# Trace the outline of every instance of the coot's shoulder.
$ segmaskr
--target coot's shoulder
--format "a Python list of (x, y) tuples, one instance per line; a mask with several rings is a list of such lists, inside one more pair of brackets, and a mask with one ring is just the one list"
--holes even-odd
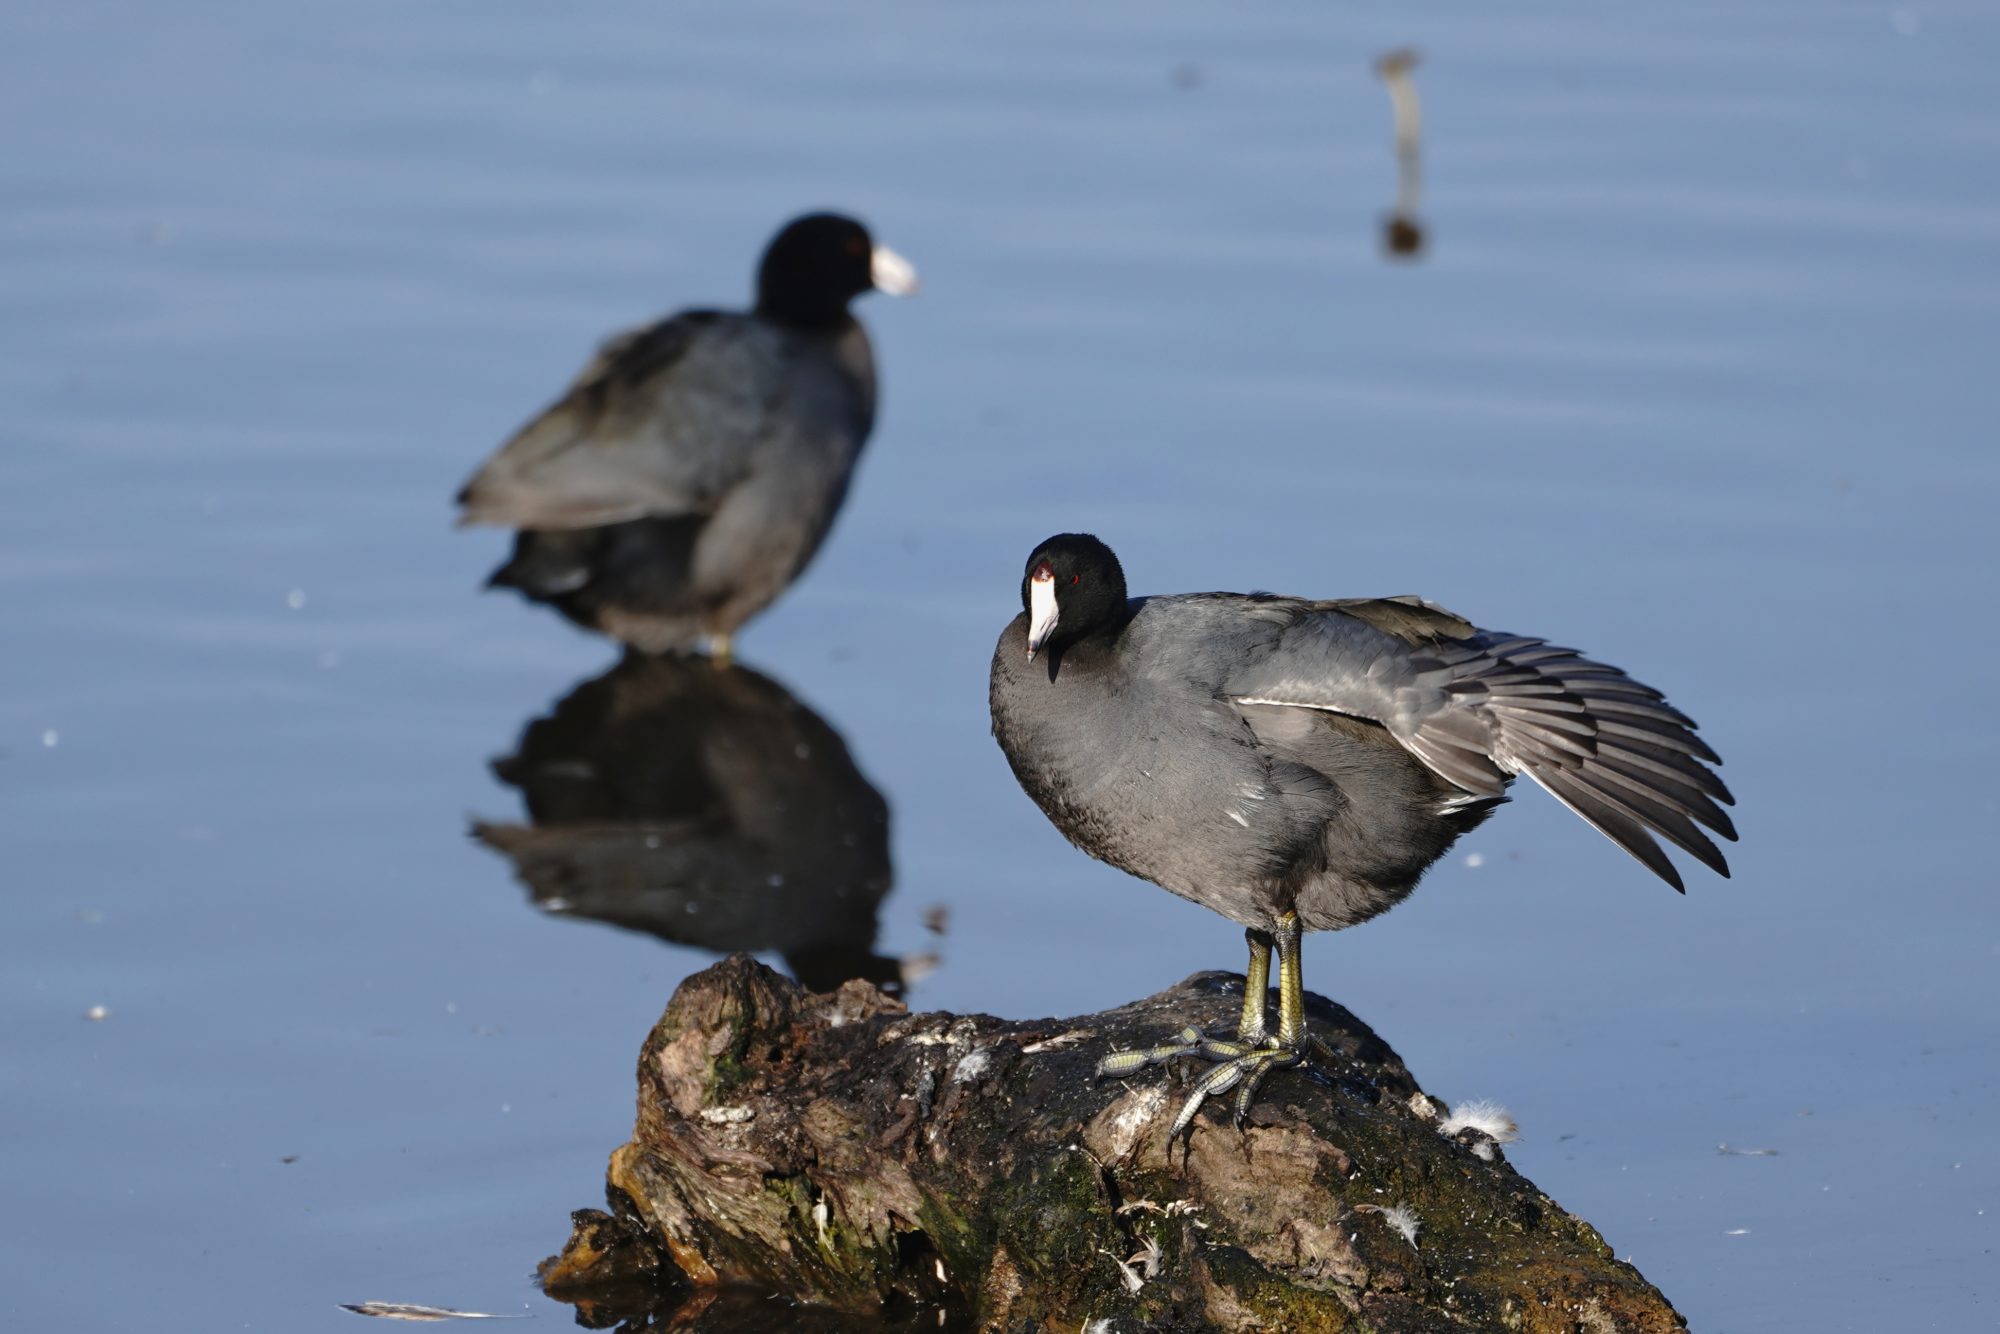
[(1130, 600), (1131, 616), (1118, 640), (1118, 656), (1135, 670), (1148, 674), (1193, 679), (1220, 685), (1241, 663), (1271, 651), (1289, 624), (1310, 604), (1298, 599), (1270, 595), (1215, 592), (1141, 597)]
[(705, 309), (687, 311), (611, 336), (573, 380), (568, 396), (577, 407), (602, 412), (634, 398), (644, 398), (651, 407), (660, 397), (742, 395), (761, 398), (775, 380), (788, 358), (798, 355), (791, 332), (754, 314)]

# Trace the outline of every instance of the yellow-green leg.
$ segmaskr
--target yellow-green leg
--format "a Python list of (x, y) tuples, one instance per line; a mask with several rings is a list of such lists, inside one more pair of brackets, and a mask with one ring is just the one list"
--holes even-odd
[(1261, 1046), (1266, 1034), (1266, 1010), (1268, 998), (1270, 963), (1274, 940), (1269, 933), (1252, 928), (1245, 931), (1250, 953), (1246, 972), (1243, 1005), (1237, 1036), (1237, 1043), (1248, 1046)]
[(1237, 1040), (1212, 1038), (1190, 1025), (1162, 1045), (1109, 1054), (1100, 1063), (1096, 1072), (1099, 1077), (1124, 1077), (1151, 1065), (1162, 1064), (1179, 1057), (1192, 1056), (1214, 1061), (1226, 1061), (1268, 1044), (1266, 1017), (1271, 957), (1274, 941), (1271, 934), (1253, 928), (1245, 930), (1250, 952)]
[(711, 635), (709, 643), (711, 660), (716, 667), (721, 668), (730, 666), (732, 662), (732, 636), (726, 632)]
[[(1198, 1080), (1169, 1130), (1169, 1143), (1189, 1127), (1206, 1099), (1238, 1088), (1233, 1119), (1240, 1124), (1254, 1100), (1255, 1092), (1271, 1071), (1297, 1065), (1310, 1055), (1331, 1056), (1330, 1050), (1307, 1031), (1304, 1015), (1301, 928), (1295, 913), (1286, 912), (1271, 933), (1252, 928), (1245, 933), (1250, 949), (1242, 1016), (1235, 1042), (1210, 1038), (1192, 1026), (1160, 1046), (1110, 1054), (1099, 1063), (1098, 1076), (1124, 1077), (1149, 1066), (1184, 1057), (1212, 1061), (1215, 1066)], [(1279, 1024), (1275, 1037), (1265, 1027), (1271, 954), (1274, 948), (1279, 960)]]
[[(1241, 1082), (1234, 1109), (1234, 1121), (1240, 1125), (1253, 1102), (1257, 1089), (1272, 1070), (1290, 1067), (1314, 1056), (1330, 1062), (1335, 1053), (1308, 1029), (1305, 1020), (1302, 954), (1302, 929), (1295, 914), (1289, 912), (1281, 917), (1275, 940), (1279, 963), (1279, 1030), (1272, 1044), (1278, 1053), (1289, 1054), (1290, 1059), (1271, 1059), (1246, 1071)], [(1183, 1115), (1191, 1121), (1192, 1113), (1184, 1109)]]

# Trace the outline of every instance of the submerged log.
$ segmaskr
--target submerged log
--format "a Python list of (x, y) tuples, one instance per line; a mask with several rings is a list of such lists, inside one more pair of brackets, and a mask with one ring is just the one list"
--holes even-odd
[(1011, 1022), (988, 1017), (912, 1013), (863, 982), (818, 995), (740, 956), (687, 979), (643, 1046), (635, 1137), (612, 1154), (607, 1183), (615, 1216), (584, 1210), (569, 1248), (542, 1271), (551, 1295), (579, 1301), (606, 1283), (683, 1285), (696, 1304), (675, 1325), (717, 1329), (696, 1310), (741, 1290), (761, 1290), (833, 1314), (1012, 1332), (1181, 1330), (1678, 1331), (1684, 1324), (1667, 1300), (1597, 1235), (1510, 1168), (1493, 1139), (1471, 1128), (1447, 1138), (1444, 1106), (1424, 1094), (1393, 1051), (1346, 1009), (1309, 995), (1309, 1017), (1341, 1057), (1335, 1069), (1275, 1073), (1239, 1130), (1223, 1097), (1202, 1113), (1184, 1146), (1164, 1142), (1182, 1090), (1165, 1072), (1098, 1081), (1092, 1068), (1107, 1051), (1151, 1044), (1189, 1024), (1226, 1031), (1240, 1007), (1241, 977), (1207, 972), (1133, 1005), (1076, 1019)]

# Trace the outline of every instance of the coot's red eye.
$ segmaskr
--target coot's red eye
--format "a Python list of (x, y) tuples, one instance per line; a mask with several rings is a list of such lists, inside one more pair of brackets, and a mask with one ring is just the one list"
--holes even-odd
[(1073, 574), (1071, 582), (1073, 586), (1080, 583), (1080, 574)]

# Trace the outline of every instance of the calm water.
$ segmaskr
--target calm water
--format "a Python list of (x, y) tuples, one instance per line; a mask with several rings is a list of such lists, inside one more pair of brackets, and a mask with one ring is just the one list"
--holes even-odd
[[(1514, 1162), (1638, 1262), (1702, 1331), (1989, 1329), (2000, 1315), (1999, 936), (1990, 776), (2000, 324), (2000, 10), (1990, 4), (1444, 5), (1400, 19), (1312, 5), (885, 6), (77, 3), (0, 9), (1, 586), (0, 821), (11, 885), (0, 909), (0, 1277), (21, 1328), (354, 1330), (334, 1302), (382, 1298), (570, 1318), (529, 1283), (630, 1126), (634, 1053), (677, 981), (712, 953), (545, 913), (472, 825), (526, 825), (524, 795), (487, 767), (615, 656), (542, 612), (476, 590), (504, 539), (450, 531), (447, 497), (473, 464), (562, 382), (601, 333), (684, 303), (737, 301), (767, 232), (802, 207), (848, 207), (923, 269), (923, 297), (866, 306), (885, 371), (885, 412), (850, 505), (811, 575), (744, 637), (742, 656), (846, 741), (849, 772), (888, 801), (894, 886), (865, 925), (887, 869), (847, 866), (859, 956), (941, 955), (915, 1004), (1018, 1014), (1096, 1010), (1241, 956), (1229, 924), (1074, 854), (1016, 789), (986, 731), (984, 666), (1029, 546), (1053, 530), (1088, 526), (1118, 546), (1138, 591), (1423, 592), (1485, 623), (1578, 643), (1666, 687), (1726, 756), (1745, 834), (1732, 883), (1696, 875), (1682, 901), (1538, 793), (1526, 792), (1389, 918), (1308, 946), (1308, 980), (1373, 1023), (1436, 1094), (1500, 1098), (1525, 1127)], [(1426, 258), (1386, 263), (1377, 236), (1396, 187), (1376, 54), (1406, 41), (1424, 49)]]

